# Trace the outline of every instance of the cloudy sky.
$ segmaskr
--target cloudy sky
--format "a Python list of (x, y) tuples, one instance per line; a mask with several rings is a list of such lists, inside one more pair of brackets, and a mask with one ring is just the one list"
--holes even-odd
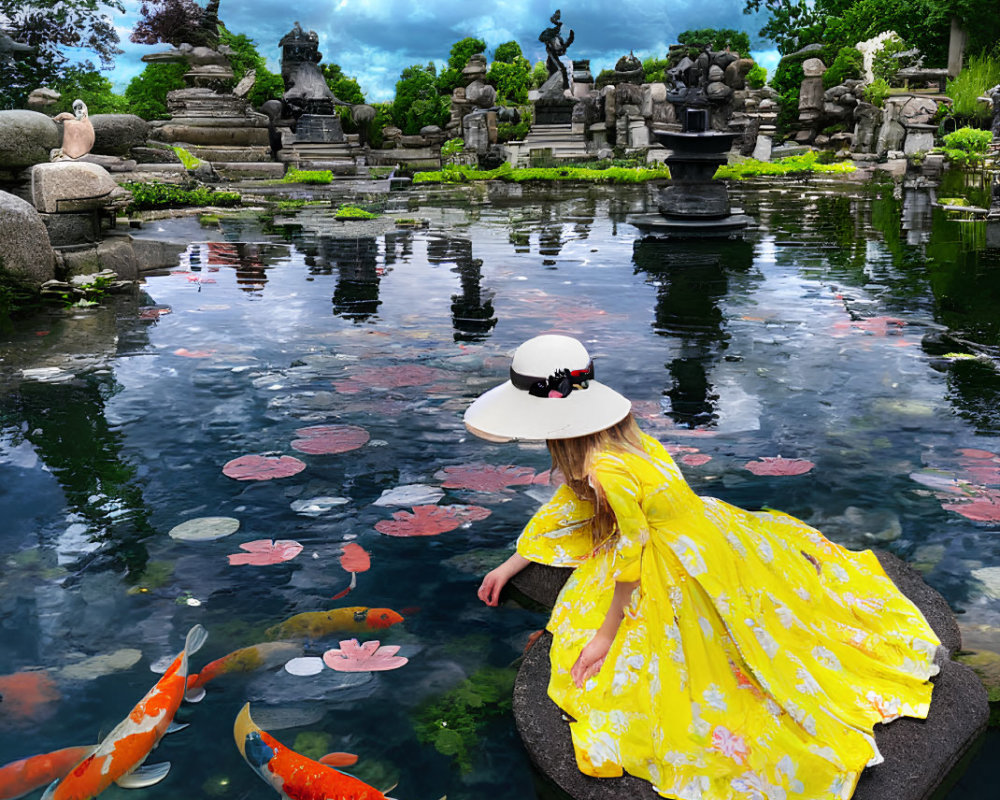
[[(345, 73), (356, 78), (370, 103), (391, 99), (400, 71), (411, 64), (444, 63), (454, 41), (472, 35), (486, 41), (488, 57), (498, 44), (516, 39), (532, 63), (544, 58), (544, 48), (537, 38), (556, 8), (561, 8), (564, 37), (572, 27), (576, 37), (565, 58), (590, 59), (594, 76), (631, 49), (640, 57), (662, 56), (681, 31), (701, 27), (730, 28), (749, 32), (757, 59), (772, 71), (778, 57), (771, 44), (756, 35), (765, 18), (742, 14), (743, 0), (491, 0), (301, 0), (222, 0), (219, 15), (230, 31), (251, 36), (273, 71), (279, 71), (278, 41), (297, 22), (318, 34), (323, 61), (340, 63)], [(120, 91), (143, 67), (141, 56), (164, 48), (130, 43), (127, 39), (138, 16), (139, 0), (127, 0), (128, 14), (115, 16), (124, 51), (110, 77)]]

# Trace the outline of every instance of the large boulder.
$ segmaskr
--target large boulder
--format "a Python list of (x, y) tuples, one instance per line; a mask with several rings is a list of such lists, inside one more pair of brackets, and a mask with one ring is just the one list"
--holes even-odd
[(0, 111), (0, 170), (19, 171), (37, 164), (49, 161), (50, 151), (60, 146), (61, 132), (57, 124), (49, 117), (39, 112), (24, 110)]
[(144, 145), (149, 136), (150, 124), (138, 116), (131, 114), (97, 114), (89, 117), (95, 132), (95, 142), (91, 152), (101, 155), (129, 156), (132, 147)]
[(93, 163), (63, 161), (36, 165), (31, 170), (31, 197), (36, 210), (46, 213), (75, 212), (97, 209), (107, 206), (113, 195), (120, 193), (118, 185), (104, 168)]
[(45, 226), (37, 210), (28, 202), (8, 193), (0, 191), (0, 271), (19, 277), (37, 286), (54, 277), (54, 255)]

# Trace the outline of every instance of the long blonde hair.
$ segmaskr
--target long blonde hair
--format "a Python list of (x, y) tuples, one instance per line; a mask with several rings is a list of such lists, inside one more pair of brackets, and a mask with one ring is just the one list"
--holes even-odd
[(560, 471), (567, 484), (580, 499), (590, 501), (595, 511), (591, 527), (592, 540), (595, 547), (608, 539), (617, 532), (617, 520), (595, 476), (594, 463), (598, 455), (609, 450), (627, 451), (644, 453), (640, 430), (631, 412), (623, 420), (608, 428), (585, 436), (562, 439), (551, 439), (546, 441), (552, 460), (552, 469)]

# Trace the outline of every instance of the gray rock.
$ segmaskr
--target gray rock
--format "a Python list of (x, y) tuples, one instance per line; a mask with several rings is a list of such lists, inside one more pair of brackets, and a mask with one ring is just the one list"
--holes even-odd
[(709, 68), (708, 75), (708, 82), (720, 82), (724, 80), (725, 76), (725, 70), (719, 66), (714, 64)]
[(39, 112), (23, 110), (0, 111), (0, 169), (20, 170), (33, 165), (48, 162), (51, 150), (60, 146), (61, 132), (57, 124), (49, 117)]
[(706, 90), (706, 94), (710, 100), (722, 101), (727, 99), (732, 96), (734, 90), (730, 87), (720, 81), (708, 83)]
[(104, 207), (119, 190), (118, 185), (105, 169), (95, 164), (63, 161), (36, 165), (31, 170), (31, 192), (32, 202), (38, 210), (47, 213), (82, 211)]
[(903, 125), (928, 124), (932, 121), (937, 111), (938, 105), (933, 99), (922, 97), (910, 97), (899, 110), (898, 119)]
[(876, 146), (876, 152), (881, 156), (886, 155), (890, 152), (897, 151), (901, 151), (902, 146), (905, 136), (905, 129), (899, 122), (890, 119), (884, 121), (879, 131)]
[(466, 87), (466, 97), (467, 101), (480, 108), (488, 108), (494, 106), (496, 99), (496, 88), (477, 80)]
[(37, 211), (31, 204), (13, 195), (0, 191), (0, 269), (24, 279), (37, 287), (54, 277), (54, 256), (45, 225)]
[(35, 109), (47, 107), (54, 104), (61, 98), (61, 94), (56, 90), (46, 87), (41, 87), (32, 91), (28, 96), (27, 103), (30, 108)]
[(806, 78), (811, 78), (820, 77), (826, 72), (826, 67), (823, 61), (818, 58), (810, 58), (803, 62), (802, 66), (803, 72)]
[(131, 148), (144, 145), (150, 134), (150, 124), (138, 116), (131, 114), (97, 114), (89, 117), (95, 133), (95, 142), (91, 151), (96, 154), (126, 157), (130, 155)]
[[(970, 751), (986, 728), (989, 711), (985, 689), (971, 668), (944, 658), (939, 675), (933, 679), (935, 689), (927, 720), (903, 719), (875, 727), (875, 740), (886, 761), (864, 771), (852, 800), (929, 800), (944, 782), (950, 770)], [(547, 697), (551, 636), (547, 631), (528, 652), (519, 670), (514, 689), (514, 715), (518, 730), (534, 765), (553, 783), (575, 800), (619, 800), (624, 797), (651, 800), (659, 798), (648, 783), (632, 776), (598, 779), (582, 775), (576, 767), (568, 727), (559, 708)], [(890, 553), (876, 552), (880, 562), (898, 587), (920, 608), (950, 654), (961, 646), (957, 625), (945, 600), (922, 580), (918, 574)], [(548, 608), (571, 570), (531, 565), (507, 585), (523, 601), (527, 598)]]
[(800, 91), (799, 102), (799, 111), (820, 111), (823, 107), (823, 91), (822, 79), (819, 77), (807, 77), (802, 80)]

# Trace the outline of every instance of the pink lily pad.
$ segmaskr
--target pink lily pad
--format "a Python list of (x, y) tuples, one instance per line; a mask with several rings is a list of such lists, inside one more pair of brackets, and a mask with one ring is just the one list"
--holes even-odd
[(805, 474), (816, 466), (813, 462), (802, 459), (786, 459), (778, 455), (777, 457), (763, 457), (759, 460), (748, 462), (743, 466), (757, 476), (789, 476)]
[(324, 653), (323, 659), (327, 666), (336, 671), (347, 672), (383, 671), (397, 669), (408, 663), (408, 658), (396, 655), (400, 647), (392, 645), (380, 646), (378, 639), (361, 644), (355, 639), (340, 641), (340, 649), (330, 649)]
[(260, 566), (281, 563), (295, 558), (303, 549), (303, 545), (293, 540), (276, 540), (265, 539), (243, 543), (238, 546), (247, 553), (230, 554), (228, 558), (231, 565), (253, 565)]
[(965, 458), (974, 459), (992, 459), (1000, 457), (996, 454), (985, 450), (970, 448), (959, 449), (959, 454)]
[(663, 446), (671, 456), (674, 456), (682, 454), (690, 454), (699, 452), (697, 447), (672, 444), (667, 443)]
[(394, 512), (393, 519), (379, 521), (374, 526), (377, 531), (386, 535), (398, 537), (431, 536), (456, 529), (465, 523), (484, 519), (491, 514), (490, 510), (479, 506), (469, 505), (452, 505), (448, 506), (427, 505), (413, 507), (412, 513), (405, 511)]
[(321, 425), (297, 429), (296, 434), (299, 438), (291, 442), (291, 447), (297, 451), (312, 455), (331, 454), (347, 452), (363, 447), (370, 439), (368, 431), (361, 427), (350, 425)]
[(225, 464), (222, 471), (228, 477), (238, 480), (268, 480), (295, 475), (305, 469), (305, 463), (298, 459), (290, 456), (281, 456), (245, 455), (232, 460)]
[(686, 465), (691, 466), (700, 466), (705, 464), (712, 460), (712, 457), (706, 454), (700, 453), (687, 453), (680, 458), (680, 461)]
[(147, 307), (140, 309), (139, 318), (146, 320), (158, 320), (161, 316), (172, 313), (171, 307)]
[(441, 481), (444, 488), (470, 489), (485, 492), (494, 492), (506, 490), (509, 486), (531, 484), (535, 475), (534, 470), (530, 468), (517, 466), (498, 466), (480, 463), (446, 467), (433, 476)]
[(354, 542), (343, 545), (340, 561), (342, 568), (349, 572), (354, 573), (363, 572), (369, 570), (371, 564), (369, 554), (359, 545)]
[(1000, 492), (990, 492), (969, 502), (958, 501), (942, 503), (943, 508), (960, 514), (971, 520), (983, 522), (1000, 522)]
[(450, 374), (442, 370), (421, 365), (409, 364), (364, 370), (347, 380), (334, 382), (335, 387), (340, 393), (351, 394), (360, 392), (370, 388), (386, 389), (430, 384), (437, 380), (449, 377)]
[(189, 350), (185, 348), (180, 348), (174, 351), (174, 355), (183, 357), (199, 359), (200, 358), (207, 358), (213, 355), (214, 351), (210, 350)]

